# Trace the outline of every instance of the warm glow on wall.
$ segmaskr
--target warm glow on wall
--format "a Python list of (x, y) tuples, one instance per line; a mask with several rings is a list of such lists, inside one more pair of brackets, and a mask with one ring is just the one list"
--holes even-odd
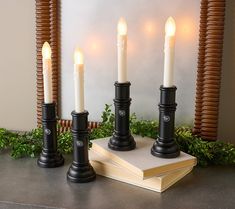
[(155, 37), (156, 33), (156, 24), (155, 26), (154, 22), (150, 21), (146, 21), (144, 24), (144, 31), (147, 36), (151, 37)]
[(98, 49), (98, 45), (97, 42), (93, 42), (92, 44), (91, 42), (91, 47), (93, 51), (96, 51)]
[(88, 53), (91, 55), (100, 55), (102, 54), (102, 50), (104, 46), (103, 47), (102, 38), (100, 37), (91, 37), (89, 38), (88, 38), (86, 42), (87, 42), (86, 46), (87, 52)]
[(195, 39), (195, 37), (198, 33), (198, 31), (196, 27), (197, 25), (196, 21), (189, 17), (184, 17), (186, 18), (179, 18), (178, 21), (179, 25), (178, 23), (178, 31), (179, 37), (183, 38), (185, 40), (190, 40)]

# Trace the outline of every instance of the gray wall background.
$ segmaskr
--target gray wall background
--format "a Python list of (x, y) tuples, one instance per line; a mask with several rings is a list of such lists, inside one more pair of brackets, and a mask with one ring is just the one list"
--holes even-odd
[(200, 1), (190, 0), (177, 0), (173, 1), (169, 0), (114, 0), (110, 1), (102, 0), (89, 0), (85, 1), (81, 0), (62, 0), (62, 67), (62, 117), (69, 119), (71, 118), (70, 114), (74, 107), (73, 66), (73, 51), (78, 44), (84, 50), (85, 62), (85, 107), (90, 113), (90, 120), (99, 121), (105, 103), (112, 104), (114, 95), (114, 82), (117, 78), (116, 31), (116, 27), (119, 17), (125, 17), (128, 24), (128, 77), (132, 84), (131, 89), (131, 94), (132, 100), (131, 111), (137, 113), (137, 117), (148, 119), (158, 119), (159, 88), (162, 83), (163, 77), (163, 67), (164, 27), (166, 19), (171, 15), (175, 18), (177, 26), (176, 36), (175, 67), (175, 83), (178, 88), (177, 95), (177, 101), (178, 105), (177, 114), (177, 123), (186, 124), (192, 124), (194, 112), (194, 104), (196, 71), (200, 6)]
[(0, 56), (0, 127), (2, 127), (13, 130), (29, 130), (36, 127), (36, 80), (35, 33), (35, 2), (32, 0), (6, 0), (8, 1), (0, 0)]
[[(115, 8), (118, 10), (123, 9), (123, 16), (127, 17), (129, 33), (129, 71), (132, 84), (132, 96), (133, 100), (132, 111), (137, 112), (140, 117), (157, 118), (158, 88), (162, 82), (163, 58), (164, 21), (170, 15), (174, 16), (177, 21), (176, 64), (175, 69), (178, 101), (179, 105), (177, 112), (177, 122), (191, 123), (194, 111), (194, 102), (197, 50), (199, 7), (199, 0), (164, 1), (164, 3), (157, 0), (153, 1), (134, 1), (137, 11), (132, 18), (128, 16), (131, 5), (129, 0), (121, 7)], [(115, 6), (107, 4), (114, 1), (88, 1), (79, 0), (79, 5), (71, 7), (64, 5), (65, 0), (62, 0), (63, 7), (62, 20), (63, 57), (63, 76), (67, 83), (63, 84), (66, 89), (62, 93), (63, 101), (63, 115), (70, 119), (70, 112), (73, 108), (73, 92), (72, 67), (73, 49), (78, 42), (85, 49), (86, 74), (86, 106), (90, 113), (90, 118), (98, 119), (105, 103), (112, 103), (113, 95), (113, 82), (116, 77), (116, 23), (121, 13), (101, 9)], [(1, 28), (0, 41), (1, 48), (0, 53), (0, 127), (17, 130), (29, 130), (36, 127), (36, 80), (35, 35), (35, 2), (31, 0), (10, 0), (6, 1), (0, 0), (0, 24)], [(235, 18), (235, 0), (227, 0), (226, 13), (224, 49), (219, 124), (219, 138), (235, 143), (235, 108)], [(98, 14), (104, 17), (111, 13), (108, 19), (102, 19), (102, 24), (98, 26), (94, 25), (94, 29), (86, 29), (82, 35), (83, 28), (74, 27), (74, 22), (80, 21), (80, 25), (86, 18), (81, 18), (78, 9), (92, 2), (100, 12), (90, 20), (91, 23), (99, 20)], [(106, 42), (101, 54), (97, 56), (95, 48), (99, 46), (92, 46), (92, 37), (99, 37), (96, 39)], [(185, 26), (180, 31), (178, 27), (190, 17), (190, 25), (193, 21), (193, 35), (183, 37), (182, 32), (191, 34), (190, 29)], [(155, 24), (154, 31), (146, 33), (145, 27), (152, 28), (144, 25), (144, 21)], [(102, 38), (98, 38), (107, 30), (111, 31)], [(151, 4), (150, 10), (146, 13), (147, 4)], [(87, 40), (80, 43), (80, 39), (86, 36)], [(68, 3), (76, 3), (76, 0), (67, 0)], [(145, 12), (145, 16), (140, 16), (141, 12)], [(108, 21), (109, 28), (104, 28)], [(88, 31), (90, 35), (88, 40), (87, 35)], [(105, 55), (107, 50), (109, 57)], [(105, 79), (100, 82), (100, 78)], [(136, 63), (131, 62), (135, 59)]]
[(218, 136), (221, 139), (235, 143), (235, 0), (227, 0), (226, 3), (225, 29), (224, 38), (223, 66), (222, 67), (222, 80), (220, 100), (219, 126)]

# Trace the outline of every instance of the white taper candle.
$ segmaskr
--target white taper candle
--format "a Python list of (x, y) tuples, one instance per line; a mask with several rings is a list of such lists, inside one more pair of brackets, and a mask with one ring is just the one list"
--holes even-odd
[(166, 22), (165, 27), (165, 36), (164, 55), (164, 77), (163, 86), (166, 87), (172, 87), (174, 84), (174, 70), (173, 72), (174, 64), (174, 60), (175, 42), (175, 33), (176, 27), (174, 19), (171, 17), (169, 17)]
[(118, 29), (117, 41), (118, 59), (118, 81), (119, 83), (123, 83), (127, 82), (127, 26), (126, 22), (124, 18), (120, 18), (119, 20), (117, 29)]
[(75, 111), (78, 113), (84, 112), (84, 66), (83, 55), (80, 49), (78, 48), (77, 48), (74, 53), (74, 79), (75, 97)]
[(43, 65), (43, 75), (44, 93), (44, 103), (51, 103), (53, 102), (52, 89), (52, 73), (51, 56), (51, 50), (50, 46), (48, 42), (45, 42), (43, 45), (42, 49)]

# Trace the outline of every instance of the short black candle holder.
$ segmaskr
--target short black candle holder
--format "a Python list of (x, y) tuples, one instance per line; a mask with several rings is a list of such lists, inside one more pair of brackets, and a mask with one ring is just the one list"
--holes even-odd
[(72, 126), (73, 148), (73, 161), (67, 173), (67, 180), (71, 182), (78, 183), (84, 183), (89, 182), (95, 180), (96, 176), (96, 174), (93, 168), (89, 163), (88, 150), (89, 143), (88, 139), (89, 135), (88, 128), (88, 113), (89, 112), (85, 111), (81, 113), (76, 113), (74, 110), (72, 113)]
[(165, 87), (161, 86), (160, 89), (160, 93), (159, 114), (159, 135), (157, 139), (153, 145), (151, 151), (152, 155), (162, 158), (175, 158), (179, 156), (180, 155), (180, 151), (174, 139), (175, 139), (175, 113), (177, 104), (175, 102), (176, 87), (175, 86), (171, 87)]
[(64, 159), (62, 155), (58, 152), (57, 147), (57, 127), (56, 112), (55, 103), (47, 103), (42, 104), (42, 116), (43, 136), (43, 148), (37, 162), (38, 166), (45, 168), (52, 168), (62, 166), (64, 163)]
[(129, 129), (129, 122), (130, 106), (131, 102), (130, 93), (130, 82), (121, 83), (115, 82), (115, 97), (114, 101), (115, 109), (115, 129), (112, 138), (109, 140), (108, 147), (113, 150), (120, 151), (127, 151), (135, 149), (136, 145), (136, 143)]

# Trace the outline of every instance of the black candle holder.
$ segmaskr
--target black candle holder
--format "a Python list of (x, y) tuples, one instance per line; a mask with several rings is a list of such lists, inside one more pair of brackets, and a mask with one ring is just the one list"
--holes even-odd
[(114, 101), (115, 109), (115, 129), (112, 138), (109, 140), (108, 147), (113, 150), (120, 151), (127, 151), (135, 149), (136, 145), (136, 143), (129, 129), (129, 122), (130, 106), (131, 102), (130, 93), (130, 87), (131, 83), (130, 82), (122, 83), (115, 82), (115, 97)]
[(72, 113), (72, 125), (73, 147), (73, 161), (67, 173), (67, 180), (76, 183), (84, 183), (89, 182), (95, 180), (96, 176), (96, 174), (93, 168), (89, 163), (88, 150), (89, 143), (88, 138), (89, 134), (88, 129), (88, 116), (89, 112), (85, 111), (81, 113), (76, 113), (74, 110)]
[(161, 86), (160, 89), (161, 94), (160, 98), (159, 109), (159, 135), (157, 139), (153, 145), (151, 151), (152, 155), (162, 158), (175, 158), (179, 156), (180, 155), (180, 151), (174, 139), (175, 139), (175, 113), (177, 104), (175, 102), (176, 87), (175, 86), (171, 87), (165, 87)]
[(38, 166), (46, 168), (52, 168), (62, 166), (64, 163), (64, 159), (62, 155), (58, 152), (57, 147), (57, 127), (56, 112), (55, 103), (49, 103), (45, 104), (46, 103), (42, 104), (42, 116), (43, 136), (43, 148), (37, 162)]

